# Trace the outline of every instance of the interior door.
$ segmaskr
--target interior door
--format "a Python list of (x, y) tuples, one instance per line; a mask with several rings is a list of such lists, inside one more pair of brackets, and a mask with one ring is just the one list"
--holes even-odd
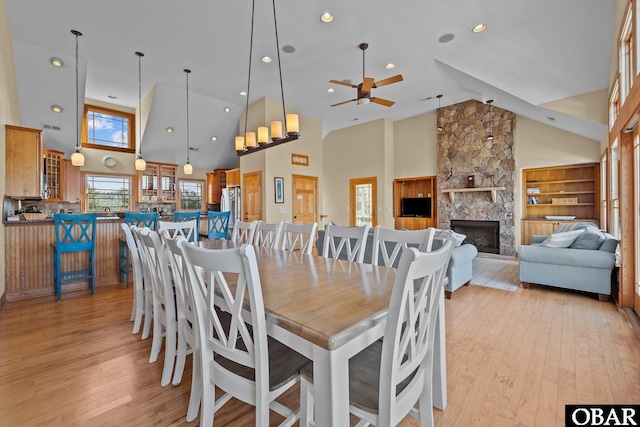
[(373, 228), (377, 225), (377, 177), (370, 177), (366, 178), (350, 179), (350, 226), (359, 226), (368, 225)]
[(292, 175), (292, 222), (295, 224), (310, 224), (317, 221), (317, 204), (318, 206), (317, 192), (318, 178), (310, 176)]
[(243, 198), (243, 202), (241, 207), (243, 210), (242, 220), (248, 222), (262, 219), (262, 170), (243, 174), (243, 188), (242, 192)]

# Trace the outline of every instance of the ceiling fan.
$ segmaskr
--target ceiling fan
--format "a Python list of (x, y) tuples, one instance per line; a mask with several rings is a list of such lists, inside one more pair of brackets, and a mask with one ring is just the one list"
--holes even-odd
[(330, 80), (331, 83), (352, 87), (357, 89), (357, 98), (330, 105), (333, 107), (355, 101), (359, 105), (365, 105), (370, 102), (376, 103), (390, 108), (394, 103), (394, 101), (384, 99), (371, 96), (371, 89), (402, 81), (403, 79), (401, 74), (375, 82), (373, 78), (365, 77), (365, 51), (368, 47), (368, 43), (361, 43), (359, 46), (363, 53), (363, 81), (358, 85), (336, 80)]

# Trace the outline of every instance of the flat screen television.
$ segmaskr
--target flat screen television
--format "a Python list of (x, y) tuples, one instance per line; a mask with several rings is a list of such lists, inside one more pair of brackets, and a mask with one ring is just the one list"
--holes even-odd
[(432, 200), (430, 197), (424, 197), (420, 198), (401, 198), (401, 215), (404, 217), (422, 217), (431, 218)]

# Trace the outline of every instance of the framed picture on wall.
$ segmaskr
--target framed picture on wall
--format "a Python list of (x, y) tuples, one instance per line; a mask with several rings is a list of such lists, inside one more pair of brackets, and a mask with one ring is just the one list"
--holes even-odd
[(284, 203), (284, 195), (283, 191), (284, 182), (284, 178), (280, 177), (275, 177), (274, 180), (275, 203)]

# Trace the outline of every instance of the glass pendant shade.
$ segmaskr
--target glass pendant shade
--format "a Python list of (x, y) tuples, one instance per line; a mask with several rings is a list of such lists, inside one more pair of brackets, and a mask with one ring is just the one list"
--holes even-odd
[(135, 169), (139, 171), (144, 171), (146, 168), (146, 161), (140, 156), (136, 159), (135, 164)]
[(256, 143), (256, 133), (254, 132), (247, 132), (246, 135), (245, 139), (245, 143), (247, 148), (256, 148), (257, 144)]
[(184, 166), (183, 171), (184, 169), (184, 174), (189, 175), (191, 175), (193, 171), (193, 168), (191, 164), (190, 163), (186, 163)]
[(71, 156), (71, 161), (73, 166), (84, 166), (85, 160), (85, 158), (83, 154), (78, 151), (75, 151)]
[(299, 119), (297, 114), (288, 114), (286, 115), (287, 123), (287, 133), (290, 134), (298, 134), (299, 132)]
[(269, 143), (269, 138), (268, 131), (269, 131), (267, 127), (258, 127), (257, 138), (258, 138), (257, 142), (261, 145)]
[(235, 147), (236, 151), (244, 151), (244, 137), (242, 136), (236, 136), (235, 139)]
[(278, 121), (272, 121), (271, 124), (271, 134), (272, 140), (278, 140), (283, 138), (283, 133), (282, 122)]

